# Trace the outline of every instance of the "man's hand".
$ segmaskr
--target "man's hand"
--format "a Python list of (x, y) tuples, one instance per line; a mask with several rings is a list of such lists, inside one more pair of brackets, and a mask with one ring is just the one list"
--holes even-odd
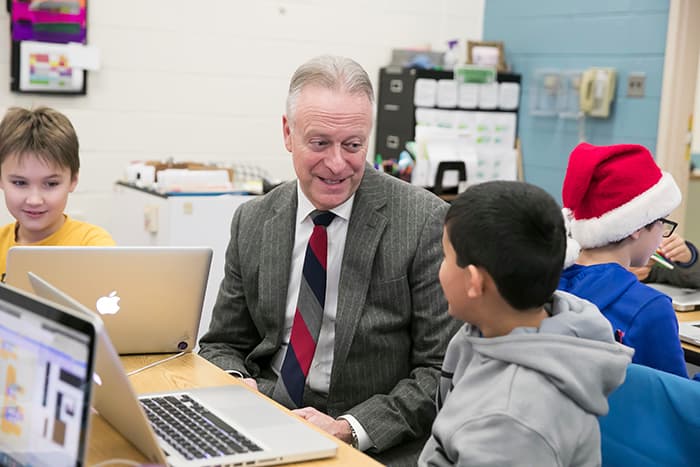
[(243, 376), (243, 373), (237, 370), (225, 370), (228, 374), (237, 379), (241, 380), (243, 383), (257, 391), (258, 391), (258, 386), (256, 380), (252, 378)]
[(691, 260), (692, 254), (684, 239), (675, 233), (663, 239), (659, 249), (664, 256), (671, 261), (685, 263)]
[(257, 383), (255, 379), (251, 378), (242, 378), (242, 380), (245, 384), (254, 389), (257, 391), (258, 389)]
[(307, 421), (313, 424), (344, 442), (351, 444), (352, 442), (352, 436), (349, 422), (343, 419), (335, 419), (319, 411), (312, 407), (304, 407), (304, 408), (293, 410), (292, 412)]

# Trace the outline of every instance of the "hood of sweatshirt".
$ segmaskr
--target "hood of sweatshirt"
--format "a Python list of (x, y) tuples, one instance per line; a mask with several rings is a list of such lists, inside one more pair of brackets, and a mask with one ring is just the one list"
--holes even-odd
[(545, 307), (551, 316), (543, 320), (539, 328), (517, 327), (509, 335), (492, 338), (482, 338), (478, 329), (467, 325), (464, 329), (472, 351), (484, 357), (518, 365), (535, 371), (544, 376), (562, 392), (588, 412), (601, 415), (608, 412), (607, 396), (624, 381), (626, 369), (632, 358), (633, 350), (614, 341), (611, 325), (594, 304), (562, 291), (556, 291), (550, 304)]

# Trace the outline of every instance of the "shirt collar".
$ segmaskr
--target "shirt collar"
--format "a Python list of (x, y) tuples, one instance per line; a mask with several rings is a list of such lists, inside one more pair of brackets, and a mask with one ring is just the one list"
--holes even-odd
[[(296, 218), (297, 225), (306, 220), (309, 215), (316, 209), (311, 202), (305, 195), (301, 189), (297, 180), (297, 188), (298, 204)], [(346, 222), (349, 221), (354, 201), (355, 193), (351, 197), (340, 205), (330, 210), (332, 212), (338, 217), (343, 218)]]

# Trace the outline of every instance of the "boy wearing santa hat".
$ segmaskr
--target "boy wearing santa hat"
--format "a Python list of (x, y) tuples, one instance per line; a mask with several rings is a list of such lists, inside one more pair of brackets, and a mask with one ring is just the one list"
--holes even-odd
[(634, 274), (625, 268), (645, 265), (665, 237), (672, 233), (677, 224), (665, 218), (681, 201), (680, 191), (671, 175), (660, 170), (649, 151), (642, 146), (629, 144), (602, 146), (581, 143), (571, 152), (562, 190), (562, 198), (571, 238), (580, 245), (581, 251), (575, 263), (564, 270), (558, 288), (593, 302), (612, 324), (616, 340), (635, 349), (633, 362), (686, 377), (687, 371), (678, 334), (678, 323), (669, 297), (639, 282)]

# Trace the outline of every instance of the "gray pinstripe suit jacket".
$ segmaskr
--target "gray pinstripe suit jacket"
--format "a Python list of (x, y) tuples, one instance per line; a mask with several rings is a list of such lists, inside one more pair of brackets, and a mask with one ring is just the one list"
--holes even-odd
[[(443, 220), (447, 205), (432, 194), (379, 172), (367, 165), (355, 199), (348, 229), (340, 280), (334, 350), (334, 358), (328, 397), (315, 394), (307, 388), (304, 402), (334, 417), (349, 412), (363, 425), (376, 446), (372, 455), (393, 465), (414, 465), (435, 416), (434, 396), (445, 347), (460, 324), (446, 314), (447, 305), (438, 280), (438, 271), (442, 257), (441, 240)], [(214, 308), (209, 332), (201, 338), (201, 355), (224, 369), (236, 369), (256, 379), (262, 392), (271, 395), (276, 379), (269, 362), (278, 349), (282, 338), (297, 203), (296, 182), (292, 181), (240, 207), (233, 216), (230, 242), (226, 255), (225, 273)]]

